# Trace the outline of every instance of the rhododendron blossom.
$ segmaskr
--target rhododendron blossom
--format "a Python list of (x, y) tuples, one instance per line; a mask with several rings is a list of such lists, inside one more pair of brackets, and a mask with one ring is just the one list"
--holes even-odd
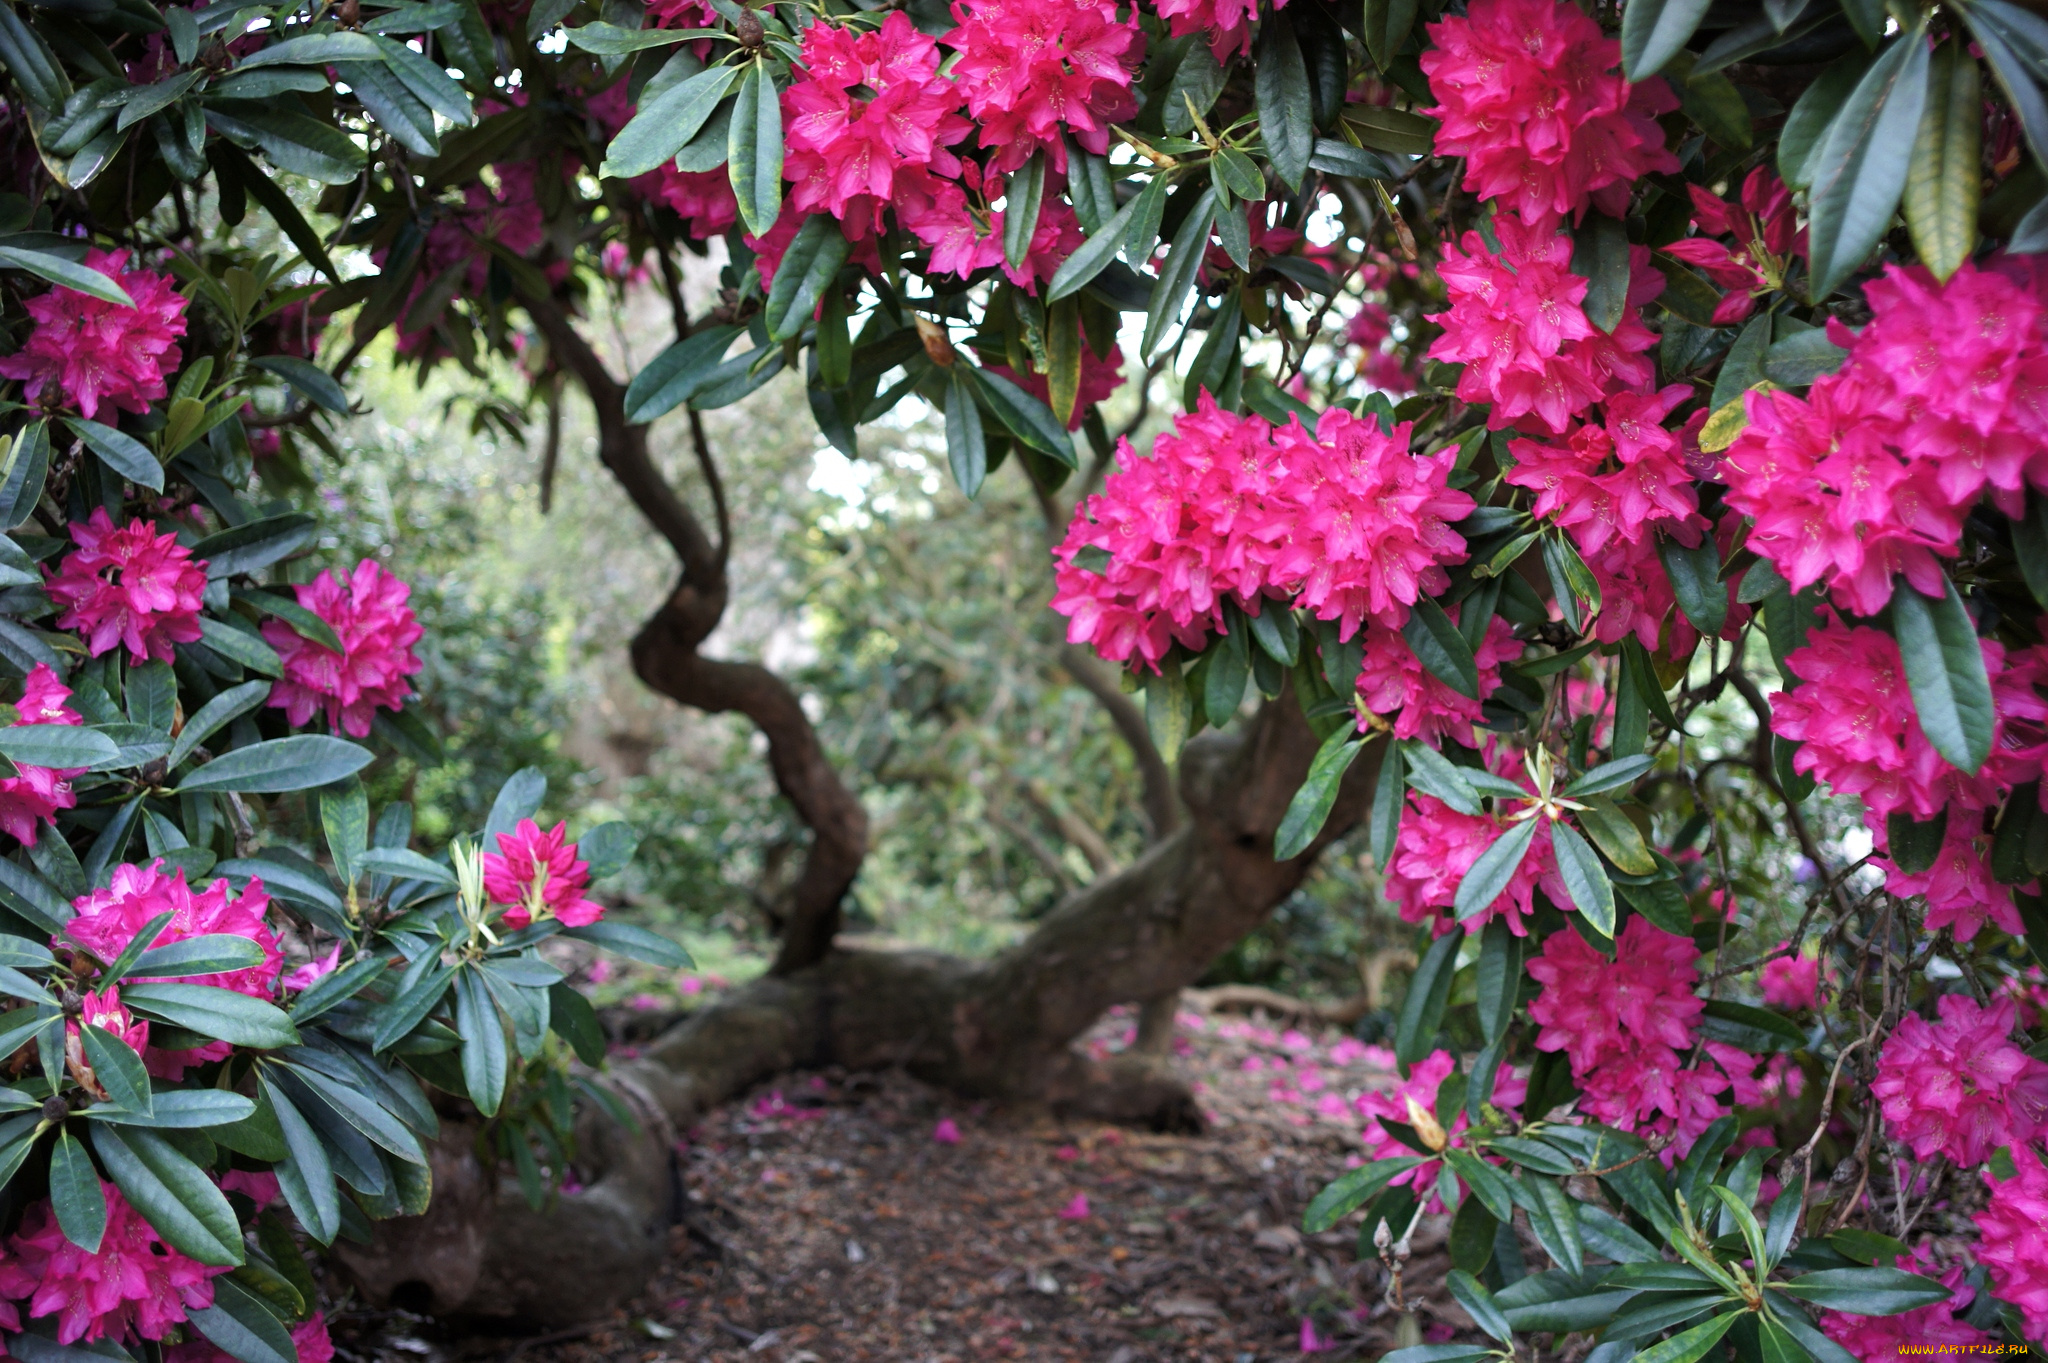
[(498, 850), (482, 854), (484, 892), (492, 902), (509, 906), (503, 920), (515, 930), (542, 919), (555, 918), (568, 927), (586, 926), (603, 918), (604, 908), (585, 896), (589, 879), (589, 864), (577, 857), (577, 844), (566, 840), (564, 822), (545, 832), (531, 819), (522, 819), (513, 832), (498, 834)]
[[(1250, 26), (1261, 8), (1256, 0), (1159, 0), (1155, 7), (1157, 14), (1170, 22), (1170, 32), (1175, 38), (1205, 32), (1212, 53), (1220, 63), (1251, 50)], [(1287, 0), (1279, 0), (1268, 7), (1273, 10), (1285, 9)]]
[[(1431, 796), (1410, 790), (1402, 821), (1397, 851), (1385, 869), (1384, 894), (1406, 923), (1429, 923), (1438, 936), (1455, 926), (1448, 913), (1467, 871), (1487, 849), (1507, 831), (1495, 816), (1463, 814)], [(1527, 936), (1527, 916), (1534, 912), (1534, 894), (1539, 886), (1557, 905), (1573, 904), (1558, 872), (1548, 822), (1543, 821), (1507, 885), (1491, 903), (1462, 922), (1467, 933), (1476, 933), (1495, 917), (1505, 919), (1515, 936)]]
[(1940, 1152), (1964, 1167), (1981, 1163), (2000, 1145), (2025, 1142), (2048, 1132), (2048, 1064), (2030, 1057), (2011, 1040), (2016, 1005), (2006, 998), (1983, 1008), (1964, 995), (1945, 995), (1938, 1001), (1938, 1019), (1932, 1023), (1912, 1012), (1904, 1016), (1882, 1050), (1873, 1089), (1893, 1138), (1909, 1143), (1920, 1160)]
[(991, 168), (1006, 171), (1020, 167), (1042, 146), (1056, 171), (1067, 170), (1063, 130), (1084, 149), (1100, 156), (1107, 151), (1110, 125), (1134, 116), (1138, 106), (1130, 88), (1144, 43), (1135, 10), (1124, 20), (1109, 0), (957, 0), (951, 9), (958, 26), (943, 39), (962, 54), (951, 69), (979, 131), (979, 146), (995, 151)]
[[(78, 774), (78, 769), (53, 769), (15, 762), (15, 775), (0, 778), (0, 830), (28, 847), (36, 843), (42, 822), (53, 819), (59, 811), (76, 807), (76, 797), (69, 780)], [(22, 696), (15, 702), (16, 725), (81, 725), (81, 716), (66, 705), (72, 694), (47, 664), (37, 662), (24, 680)]]
[[(1757, 166), (1744, 181), (1737, 204), (1718, 198), (1698, 184), (1686, 185), (1694, 205), (1693, 220), (1702, 234), (1666, 244), (1663, 251), (1692, 265), (1728, 291), (1710, 318), (1716, 327), (1742, 322), (1754, 311), (1757, 295), (1781, 287), (1790, 258), (1807, 256), (1806, 230), (1798, 227), (1790, 190), (1768, 166)], [(1717, 239), (1731, 236), (1735, 239), (1732, 246)]]
[(1434, 46), (1419, 58), (1438, 105), (1424, 111), (1441, 120), (1434, 143), (1438, 156), (1467, 158), (1465, 185), (1481, 198), (1495, 200), (1527, 223), (1555, 223), (1564, 216), (1579, 217), (1590, 204), (1612, 217), (1624, 216), (1631, 182), (1647, 174), (1680, 169), (1654, 119), (1679, 105), (1661, 78), (1632, 87), (1618, 72), (1620, 43), (1605, 36), (1589, 14), (1564, 0), (1474, 0), (1463, 16), (1451, 15), (1427, 27)]
[(188, 1311), (213, 1305), (213, 1279), (230, 1268), (203, 1265), (167, 1245), (114, 1185), (102, 1183), (107, 1224), (98, 1250), (90, 1254), (67, 1239), (46, 1199), (32, 1205), (0, 1255), (0, 1297), (25, 1301), (31, 1318), (55, 1316), (58, 1342), (67, 1345), (104, 1339), (123, 1340), (131, 1329), (143, 1338), (157, 1340), (186, 1319)]
[(2027, 1335), (2034, 1339), (2048, 1338), (2048, 1171), (2038, 1150), (2020, 1146), (2012, 1150), (2015, 1176), (2002, 1180), (1987, 1170), (1985, 1177), (1991, 1189), (1990, 1203), (1976, 1214), (1975, 1221), (1981, 1238), (1975, 1249), (1976, 1259), (1988, 1268), (1995, 1294), (2019, 1309)]
[[(175, 341), (186, 333), (185, 313), (188, 303), (168, 277), (146, 270), (126, 270), (127, 251), (87, 250), (84, 264), (116, 281), (135, 303), (131, 308), (60, 286), (26, 301), (24, 306), (36, 325), (20, 352), (0, 360), (0, 376), (25, 382), (24, 397), (74, 409), (89, 420), (96, 417), (102, 404), (139, 414), (147, 411), (151, 401), (167, 396), (166, 375), (179, 368)], [(51, 400), (53, 387), (61, 396), (61, 403)]]
[[(1361, 732), (1372, 729), (1374, 722), (1369, 716), (1391, 717), (1391, 734), (1397, 739), (1422, 738), (1434, 744), (1448, 737), (1468, 747), (1478, 746), (1473, 727), (1482, 717), (1482, 702), (1500, 686), (1500, 666), (1519, 658), (1524, 648), (1507, 621), (1495, 615), (1474, 652), (1478, 681), (1478, 699), (1466, 697), (1426, 670), (1400, 630), (1369, 623), (1362, 635), (1363, 659), (1355, 690), (1362, 711), (1357, 725)], [(1455, 622), (1458, 612), (1455, 606), (1449, 614)]]
[(372, 559), (364, 559), (348, 577), (333, 569), (294, 589), (299, 603), (330, 625), (344, 648), (340, 654), (303, 636), (281, 620), (266, 621), (262, 631), (283, 662), (283, 675), (273, 688), (267, 705), (284, 709), (293, 725), (304, 724), (323, 711), (330, 726), (359, 738), (369, 736), (376, 709), (400, 710), (413, 690), (406, 678), (423, 667), (411, 647), (424, 633), (409, 605), (410, 587)]
[[(1461, 1074), (1455, 1080), (1461, 1100), (1448, 1129), (1436, 1117), (1439, 1089), (1458, 1071), (1458, 1059), (1450, 1051), (1439, 1049), (1413, 1066), (1408, 1078), (1389, 1090), (1369, 1089), (1355, 1100), (1356, 1113), (1367, 1121), (1360, 1136), (1369, 1160), (1417, 1153), (1382, 1126), (1381, 1117), (1414, 1128), (1425, 1144), (1435, 1149), (1465, 1148), (1461, 1137), (1471, 1125), (1462, 1097), (1464, 1080)], [(1496, 1075), (1490, 1105), (1512, 1114), (1526, 1098), (1526, 1080), (1503, 1067)], [(1396, 1176), (1392, 1184), (1409, 1186), (1430, 1205), (1436, 1205), (1434, 1190), (1443, 1162), (1429, 1159), (1412, 1170)]]
[(65, 1021), (65, 1062), (72, 1076), (97, 1100), (106, 1101), (109, 1095), (95, 1071), (85, 1047), (83, 1028), (97, 1027), (118, 1038), (139, 1054), (145, 1051), (149, 1034), (148, 1022), (138, 1022), (120, 1001), (118, 988), (111, 986), (101, 992), (87, 992), (80, 997), (80, 1014)]
[[(1821, 960), (1817, 956), (1793, 955), (1770, 960), (1761, 968), (1760, 987), (1764, 1003), (1773, 1008), (1793, 1011), (1810, 1010), (1817, 1006)], [(1780, 949), (1786, 947), (1788, 943), (1780, 943)]]
[(52, 599), (66, 610), (58, 619), (60, 627), (82, 631), (87, 650), (94, 658), (122, 644), (134, 662), (173, 661), (175, 644), (195, 642), (203, 635), (198, 618), (207, 579), (204, 562), (196, 562), (172, 533), (159, 534), (151, 521), (133, 519), (117, 529), (104, 507), (95, 509), (87, 522), (70, 524), (70, 537), (79, 547), (63, 559), (58, 572), (48, 578), (47, 589)]

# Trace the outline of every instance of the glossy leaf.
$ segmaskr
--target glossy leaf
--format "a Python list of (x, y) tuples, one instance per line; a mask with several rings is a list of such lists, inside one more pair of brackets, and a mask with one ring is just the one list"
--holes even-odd
[(1904, 188), (1916, 135), (1927, 100), (1929, 60), (1922, 22), (1895, 38), (1845, 100), (1813, 155), (1809, 244), (1814, 298), (1827, 296), (1870, 254), (1889, 226)]
[(1487, 910), (1507, 888), (1528, 852), (1537, 831), (1537, 819), (1526, 819), (1495, 839), (1472, 864), (1459, 883), (1454, 902), (1454, 912), (1460, 923)]
[(1928, 598), (1902, 578), (1896, 585), (1891, 604), (1892, 622), (1920, 724), (1936, 751), (1952, 765), (1974, 776), (1990, 753), (1996, 717), (1988, 677), (1975, 626), (1952, 581), (1944, 580), (1946, 591), (1941, 598)]
[(1304, 781), (1291, 800), (1275, 835), (1274, 858), (1279, 861), (1290, 860), (1304, 852), (1322, 830), (1338, 795), (1344, 775), (1363, 747), (1363, 740), (1348, 723), (1336, 730), (1320, 747)]

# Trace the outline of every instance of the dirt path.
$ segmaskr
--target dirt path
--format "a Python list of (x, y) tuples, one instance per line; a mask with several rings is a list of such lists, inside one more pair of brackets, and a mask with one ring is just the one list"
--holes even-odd
[[(1377, 1267), (1357, 1264), (1354, 1229), (1306, 1238), (1298, 1230), (1302, 1207), (1359, 1152), (1355, 1096), (1391, 1082), (1391, 1056), (1332, 1033), (1306, 1034), (1240, 1018), (1184, 1013), (1177, 1048), (1212, 1123), (1202, 1136), (1166, 1136), (1056, 1123), (1034, 1113), (969, 1107), (900, 1075), (791, 1074), (723, 1110), (691, 1134), (685, 1157), (688, 1210), (666, 1269), (648, 1292), (592, 1334), (564, 1341), (410, 1338), (384, 1318), (338, 1320), (342, 1350), (359, 1358), (501, 1359), (516, 1348), (527, 1363), (665, 1363), (759, 1359), (771, 1363), (972, 1363), (994, 1359), (1247, 1363), (1282, 1358), (1369, 1359), (1396, 1345)], [(1424, 1224), (1408, 1279), (1418, 1286), (1441, 1279), (1442, 1227)], [(1121, 1045), (1129, 1020), (1111, 1017), (1091, 1044)], [(1423, 1315), (1432, 1339), (1449, 1332)]]

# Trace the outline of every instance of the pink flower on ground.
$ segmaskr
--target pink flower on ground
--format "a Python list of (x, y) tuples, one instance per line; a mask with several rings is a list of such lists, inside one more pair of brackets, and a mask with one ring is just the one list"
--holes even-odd
[(186, 1320), (188, 1310), (212, 1306), (215, 1293), (210, 1279), (230, 1270), (200, 1264), (165, 1244), (115, 1186), (102, 1183), (108, 1216), (99, 1251), (89, 1254), (67, 1240), (46, 1200), (33, 1205), (0, 1256), (0, 1297), (27, 1300), (30, 1317), (55, 1316), (60, 1344), (124, 1338), (130, 1329), (147, 1339), (160, 1339), (173, 1326)]
[(589, 865), (577, 857), (577, 844), (566, 840), (564, 822), (543, 833), (532, 819), (522, 819), (513, 832), (498, 834), (499, 851), (482, 854), (485, 893), (492, 902), (509, 906), (503, 921), (514, 930), (528, 926), (533, 921), (553, 917), (568, 927), (584, 927), (603, 918), (603, 906), (585, 897), (589, 879)]
[(1306, 1354), (1322, 1352), (1331, 1347), (1332, 1341), (1323, 1338), (1318, 1332), (1312, 1318), (1302, 1317), (1300, 1325), (1300, 1352)]
[(944, 1145), (958, 1145), (961, 1140), (961, 1133), (956, 1123), (951, 1118), (943, 1118), (934, 1127), (931, 1138), (936, 1143)]
[(333, 569), (294, 589), (299, 604), (329, 623), (344, 648), (341, 654), (305, 638), (281, 620), (266, 620), (262, 633), (283, 661), (283, 676), (273, 687), (267, 706), (284, 709), (292, 725), (303, 725), (324, 710), (328, 724), (358, 738), (368, 737), (376, 709), (401, 710), (413, 690), (407, 678), (424, 666), (411, 647), (424, 633), (407, 601), (411, 588), (372, 559), (363, 559), (348, 578)]
[(864, 235), (871, 229), (875, 211), (893, 198), (897, 174), (928, 169), (948, 178), (959, 175), (961, 162), (947, 147), (967, 136), (973, 126), (957, 113), (963, 95), (954, 82), (939, 74), (940, 55), (933, 39), (917, 31), (906, 14), (896, 10), (876, 29), (864, 31), (827, 22), (813, 23), (804, 33), (801, 59), (783, 99), (788, 146), (783, 175), (797, 185), (790, 196), (795, 207), (807, 212), (823, 209), (847, 222), (850, 235)]
[(1432, 45), (1419, 59), (1438, 105), (1425, 111), (1441, 120), (1434, 147), (1439, 157), (1467, 157), (1465, 184), (1483, 199), (1493, 199), (1528, 223), (1581, 215), (1590, 203), (1614, 218), (1624, 214), (1630, 183), (1649, 173), (1679, 170), (1654, 117), (1677, 107), (1677, 101), (1661, 78), (1633, 87), (1619, 75), (1620, 47), (1582, 10), (1561, 0), (1475, 0), (1463, 17), (1452, 16), (1427, 27)]
[[(1890, 1363), (1929, 1351), (1952, 1355), (1973, 1353), (1976, 1346), (1990, 1343), (1991, 1337), (1956, 1317), (1974, 1301), (1974, 1291), (1962, 1284), (1968, 1266), (1960, 1263), (1939, 1276), (1939, 1281), (1954, 1292), (1948, 1300), (1892, 1316), (1869, 1316), (1830, 1311), (1821, 1313), (1820, 1326), (1825, 1334), (1864, 1363)], [(1895, 1267), (1909, 1271), (1922, 1271), (1926, 1266), (1909, 1256), (1898, 1256)]]
[(1975, 1250), (1976, 1259), (1988, 1267), (1995, 1295), (2018, 1308), (2023, 1318), (2025, 1335), (2035, 1340), (2048, 1338), (2048, 1172), (2038, 1151), (2018, 1146), (2011, 1151), (2016, 1175), (2000, 1180), (1987, 1170), (1985, 1177), (1993, 1192), (1988, 1206), (1977, 1212), (1976, 1223), (1980, 1238)]
[(1368, 618), (1396, 630), (1406, 623), (1411, 605), (1421, 596), (1441, 593), (1450, 583), (1444, 568), (1467, 558), (1465, 539), (1449, 527), (1474, 509), (1472, 497), (1447, 485), (1456, 454), (1448, 449), (1432, 457), (1409, 454), (1410, 426), (1406, 422), (1385, 433), (1375, 418), (1359, 418), (1339, 408), (1324, 412), (1314, 438), (1293, 418), (1274, 441), (1287, 475), (1282, 493), (1294, 504), (1288, 534), (1271, 561), (1274, 582), (1294, 584), (1299, 604), (1321, 619), (1339, 621), (1341, 638), (1349, 639)]
[(1931, 1024), (1917, 1014), (1906, 1014), (1884, 1047), (1872, 1087), (1892, 1136), (1911, 1145), (1917, 1158), (1924, 1160), (1938, 1152), (1965, 1167), (1983, 1163), (1999, 1145), (2025, 1143), (2043, 1132), (2048, 1116), (2048, 1064), (2029, 1057), (2010, 1037), (2016, 1019), (2013, 1000), (2001, 999), (1984, 1008), (1963, 995), (1945, 995), (1938, 1001), (1938, 1020)]
[(1089, 1201), (1085, 1194), (1076, 1194), (1058, 1213), (1059, 1219), (1076, 1221), (1087, 1219), (1091, 1213)]
[(53, 386), (61, 390), (62, 403), (92, 420), (103, 403), (137, 414), (148, 411), (149, 401), (166, 397), (165, 375), (176, 370), (180, 361), (173, 343), (186, 332), (186, 301), (168, 277), (145, 270), (125, 270), (127, 251), (108, 252), (89, 248), (84, 264), (118, 282), (136, 303), (132, 309), (60, 286), (27, 301), (25, 308), (36, 325), (23, 349), (0, 361), (0, 376), (25, 381), (25, 397), (55, 406), (46, 395)]
[[(270, 900), (259, 879), (252, 878), (238, 897), (226, 878), (216, 879), (204, 891), (194, 892), (187, 886), (183, 869), (165, 876), (158, 861), (146, 866), (126, 864), (115, 867), (109, 886), (74, 900), (76, 915), (54, 942), (75, 944), (105, 964), (116, 959), (142, 927), (167, 911), (174, 915), (152, 944), (161, 946), (205, 935), (222, 934), (246, 937), (260, 946), (263, 959), (259, 965), (189, 980), (263, 999), (273, 998), (284, 961), (275, 935), (265, 918)], [(193, 1050), (167, 1051), (153, 1048), (143, 1056), (151, 1073), (161, 1078), (179, 1080), (187, 1066), (224, 1058), (232, 1051), (228, 1042), (214, 1041)]]
[(124, 644), (133, 662), (173, 661), (175, 644), (197, 641), (201, 636), (198, 614), (207, 581), (204, 562), (195, 562), (173, 534), (157, 534), (154, 523), (137, 518), (116, 529), (105, 508), (96, 508), (87, 522), (70, 524), (69, 534), (79, 547), (63, 559), (58, 572), (47, 580), (50, 597), (66, 611), (58, 618), (59, 627), (82, 631), (88, 652), (95, 657)]
[[(43, 821), (52, 820), (59, 811), (75, 807), (76, 797), (69, 780), (83, 769), (50, 769), (16, 762), (16, 775), (0, 779), (0, 830), (28, 847), (35, 844)], [(72, 694), (47, 664), (37, 663), (23, 682), (23, 694), (15, 704), (17, 725), (81, 725), (81, 717), (65, 705)]]
[(1099, 156), (1107, 151), (1110, 125), (1135, 115), (1138, 106), (1130, 89), (1144, 41), (1135, 10), (1122, 20), (1109, 0), (956, 0), (951, 10), (958, 26), (942, 39), (961, 53), (951, 70), (980, 129), (979, 146), (995, 150), (991, 169), (1007, 171), (1021, 167), (1040, 146), (1046, 148), (1053, 170), (1066, 171), (1063, 130), (1084, 149)]

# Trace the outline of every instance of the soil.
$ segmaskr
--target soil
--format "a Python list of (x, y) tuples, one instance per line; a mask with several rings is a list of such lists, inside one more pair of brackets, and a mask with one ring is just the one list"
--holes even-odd
[[(1332, 1032), (1296, 1031), (1260, 1018), (1183, 1012), (1174, 1046), (1209, 1120), (1205, 1133), (1175, 1136), (1060, 1123), (1042, 1112), (968, 1105), (901, 1074), (785, 1074), (691, 1131), (683, 1155), (686, 1201), (669, 1260), (650, 1289), (611, 1319), (573, 1336), (523, 1337), (452, 1329), (398, 1314), (340, 1310), (333, 1323), (343, 1363), (514, 1363), (754, 1363), (965, 1363), (1009, 1359), (1142, 1363), (1374, 1358), (1399, 1344), (1444, 1339), (1470, 1322), (1442, 1297), (1444, 1217), (1422, 1222), (1404, 1275), (1410, 1318), (1385, 1303), (1386, 1270), (1359, 1260), (1356, 1224), (1313, 1237), (1300, 1233), (1301, 1212), (1313, 1194), (1360, 1157), (1356, 1096), (1393, 1083), (1391, 1055)], [(1087, 1043), (1105, 1049), (1129, 1043), (1130, 1017), (1112, 1014)]]

